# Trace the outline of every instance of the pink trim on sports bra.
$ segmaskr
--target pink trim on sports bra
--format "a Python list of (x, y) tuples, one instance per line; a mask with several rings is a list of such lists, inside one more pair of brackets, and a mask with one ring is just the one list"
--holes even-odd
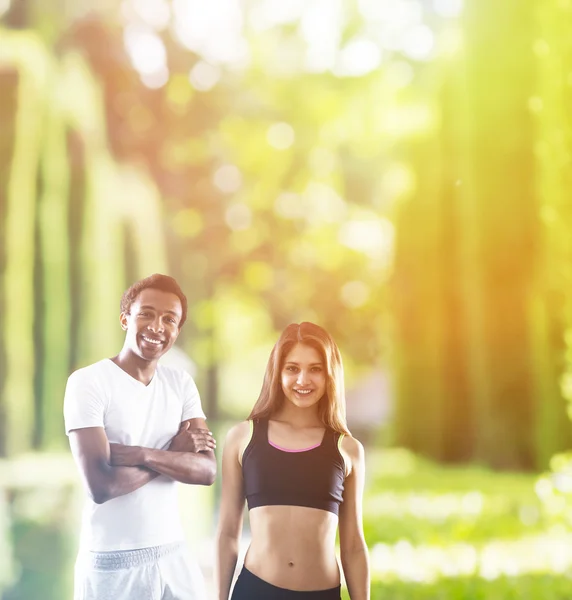
[(273, 447), (284, 452), (288, 452), (293, 453), (309, 451), (318, 447), (321, 445), (321, 442), (311, 447), (306, 448), (302, 449), (287, 449), (275, 444), (269, 440), (268, 439), (268, 443)]

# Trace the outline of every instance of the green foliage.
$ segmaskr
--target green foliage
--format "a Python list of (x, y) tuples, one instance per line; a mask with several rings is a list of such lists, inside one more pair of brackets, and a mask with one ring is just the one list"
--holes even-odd
[[(548, 113), (558, 130), (550, 133), (563, 141), (562, 120), (553, 117), (565, 109), (563, 66), (560, 55), (545, 50), (545, 62), (550, 64), (549, 100), (539, 109), (538, 81), (545, 79), (547, 64), (536, 65), (535, 47), (553, 46), (538, 39), (544, 29), (540, 13), (569, 13), (568, 2), (559, 10), (554, 3), (482, 0), (467, 0), (460, 23), (463, 50), (446, 59), (433, 61), (427, 68), (424, 97), (438, 115), (436, 128), (404, 149), (419, 178), (412, 199), (397, 212), (398, 238), (395, 285), (397, 402), (395, 442), (442, 461), (479, 461), (499, 469), (545, 468), (548, 455), (569, 445), (571, 433), (562, 426), (565, 404), (557, 385), (563, 359), (557, 352), (563, 332), (561, 317), (552, 309), (543, 324), (532, 317), (532, 295), (558, 300), (542, 280), (556, 265), (550, 266), (552, 242), (544, 263), (545, 234), (538, 209), (547, 196), (556, 203), (567, 188), (562, 179), (550, 190), (538, 186), (538, 175), (547, 169), (533, 112)], [(569, 43), (562, 29), (549, 32), (558, 46)], [(564, 226), (569, 237), (570, 219)]]
[(373, 471), (365, 501), (366, 537), (369, 543), (393, 543), (404, 539), (414, 544), (423, 543), (460, 542), (483, 543), (492, 538), (515, 539), (524, 533), (542, 532), (548, 524), (547, 516), (542, 512), (542, 505), (534, 490), (534, 477), (528, 474), (498, 473), (493, 476), (488, 469), (476, 466), (462, 467), (443, 467), (403, 450), (388, 450), (372, 453), (369, 463), (378, 465)]
[[(570, 510), (558, 491), (545, 477), (538, 482), (536, 475), (517, 473), (497, 473), (476, 465), (462, 468), (443, 467), (399, 448), (369, 453), (368, 482), (365, 499), (364, 528), (370, 552), (373, 584), (372, 599), (499, 599), (521, 598), (558, 600), (569, 597), (571, 581), (568, 575), (572, 566)], [(566, 474), (570, 457), (562, 456), (553, 464)]]
[[(322, 21), (307, 2), (274, 12), (271, 0), (252, 0), (240, 8), (245, 62), (208, 57), (210, 45), (188, 43), (184, 3), (170, 2), (172, 27), (128, 0), (122, 10), (125, 31), (95, 14), (70, 26), (53, 52), (36, 33), (2, 32), (4, 72), (15, 71), (0, 106), (0, 121), (7, 134), (0, 147), (0, 230), (5, 232), (0, 261), (5, 276), (5, 348), (0, 348), (0, 381), (10, 425), (5, 436), (9, 452), (63, 442), (56, 411), (68, 370), (117, 351), (121, 333), (115, 326), (117, 299), (125, 283), (155, 270), (171, 271), (189, 293), (191, 318), (178, 340), (200, 367), (199, 382), (209, 417), (242, 415), (256, 396), (265, 359), (278, 330), (291, 321), (316, 320), (332, 332), (343, 352), (349, 383), (381, 363), (393, 372), (395, 442), (442, 461), (480, 460), (497, 468), (535, 468), (569, 445), (572, 435), (563, 421), (568, 384), (558, 385), (566, 364), (564, 334), (570, 327), (569, 175), (570, 135), (565, 125), (569, 94), (568, 3), (506, 2), (500, 10), (494, 0), (466, 0), (462, 17), (447, 3), (396, 3), (403, 11), (375, 7), (384, 3), (349, 1)], [(47, 21), (53, 33), (66, 30), (69, 14), (34, 0), (35, 9), (19, 15), (45, 34)], [(138, 33), (144, 21), (147, 39), (165, 59), (159, 73), (150, 74)], [(312, 66), (324, 26), (331, 30), (331, 64)], [(358, 48), (356, 67), (364, 47), (373, 59), (370, 70), (347, 71)], [(409, 47), (425, 37), (435, 44), (423, 55)]]
[(70, 597), (72, 585), (74, 559), (77, 549), (77, 536), (80, 519), (80, 498), (84, 491), (79, 487), (74, 462), (68, 454), (60, 455), (43, 454), (23, 456), (12, 461), (0, 459), (0, 494), (8, 499), (7, 504), (0, 503), (0, 521), (6, 521), (6, 527), (0, 575), (5, 568), (9, 570), (8, 582), (0, 581), (0, 599), (5, 600), (28, 600), (41, 597), (52, 600)]
[(550, 470), (542, 475), (536, 483), (536, 490), (538, 495), (542, 502), (544, 512), (548, 515), (552, 521), (558, 523), (567, 528), (572, 528), (572, 505), (570, 501), (572, 492), (572, 452), (568, 452), (555, 455), (550, 462)]
[(38, 523), (34, 521), (18, 520), (13, 523), (12, 534), (15, 541), (13, 550), (15, 559), (19, 566), (17, 583), (3, 594), (2, 600), (27, 600), (40, 597), (54, 600), (69, 596), (71, 573), (70, 568), (75, 550), (75, 544), (69, 534), (61, 524), (53, 524)]
[(0, 267), (5, 279), (0, 291), (0, 331), (0, 411), (5, 417), (0, 423), (0, 456), (18, 454), (34, 448), (52, 449), (65, 447), (61, 408), (66, 378), (71, 370), (117, 352), (123, 336), (117, 320), (119, 299), (127, 284), (127, 263), (136, 262), (129, 275), (135, 279), (154, 271), (167, 271), (164, 239), (160, 226), (160, 202), (154, 186), (140, 169), (118, 165), (110, 155), (105, 135), (105, 113), (98, 84), (83, 59), (73, 52), (58, 58), (34, 33), (0, 29), (2, 87), (7, 97), (16, 101), (0, 105), (0, 122), (15, 134), (2, 140), (2, 172), (7, 171), (0, 183)]
[(541, 574), (539, 575), (526, 575), (515, 577), (503, 577), (490, 581), (475, 577), (451, 579), (445, 578), (434, 584), (420, 584), (401, 582), (382, 583), (374, 582), (372, 589), (371, 600), (569, 600), (572, 583), (572, 578), (564, 575)]
[[(536, 185), (538, 200), (538, 216), (542, 226), (542, 236), (538, 254), (538, 263), (533, 311), (534, 337), (532, 341), (533, 355), (532, 366), (537, 375), (538, 386), (542, 399), (537, 415), (538, 431), (537, 446), (544, 450), (542, 468), (546, 468), (551, 453), (566, 451), (571, 446), (570, 437), (572, 429), (570, 425), (572, 394), (572, 337), (570, 333), (572, 329), (572, 249), (570, 242), (572, 215), (569, 190), (571, 185), (572, 130), (568, 117), (572, 94), (569, 75), (572, 62), (572, 49), (567, 25), (572, 17), (572, 5), (568, 2), (547, 3), (539, 2), (536, 13), (538, 30), (534, 46), (534, 65), (538, 75), (535, 93), (529, 102), (538, 135), (535, 150), (537, 162)], [(562, 397), (567, 401), (563, 407)]]

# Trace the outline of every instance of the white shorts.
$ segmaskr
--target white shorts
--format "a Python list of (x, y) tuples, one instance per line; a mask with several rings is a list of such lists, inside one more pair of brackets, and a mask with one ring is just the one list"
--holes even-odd
[(140, 549), (112, 552), (84, 552), (79, 554), (75, 569), (74, 600), (205, 600), (207, 596), (203, 576), (197, 563), (190, 558), (185, 542)]

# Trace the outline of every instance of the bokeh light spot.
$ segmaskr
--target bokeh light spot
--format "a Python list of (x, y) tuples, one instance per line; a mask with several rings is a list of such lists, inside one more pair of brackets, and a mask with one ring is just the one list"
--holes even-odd
[(258, 291), (263, 291), (270, 288), (273, 284), (274, 280), (273, 271), (269, 264), (259, 261), (251, 262), (246, 265), (244, 271), (244, 280), (247, 286), (252, 289)]
[(408, 85), (413, 81), (414, 75), (414, 69), (409, 63), (403, 60), (394, 60), (389, 63), (386, 69), (386, 75), (390, 84), (395, 87), (398, 88), (404, 87)]
[(276, 149), (280, 150), (284, 150), (290, 147), (294, 143), (295, 137), (294, 129), (287, 123), (283, 122), (279, 122), (271, 125), (268, 129), (267, 136), (267, 140), (270, 145)]
[(239, 190), (242, 185), (242, 175), (239, 169), (234, 165), (227, 164), (219, 167), (215, 172), (213, 176), (213, 182), (218, 189), (224, 193), (229, 194), (234, 193)]
[(306, 0), (289, 0), (286, 2), (282, 0), (264, 0), (254, 4), (249, 12), (249, 23), (255, 31), (263, 31), (279, 25), (294, 22), (300, 18), (302, 14)]
[(153, 89), (158, 89), (164, 86), (169, 80), (169, 71), (166, 66), (153, 73), (149, 73), (141, 74), (141, 79), (146, 87)]
[(302, 195), (304, 202), (304, 218), (310, 223), (316, 225), (323, 223), (328, 223), (337, 222), (343, 220), (347, 213), (347, 206), (345, 200), (339, 196), (335, 189), (328, 185), (320, 182), (310, 181)]
[(317, 254), (315, 245), (307, 241), (302, 240), (293, 246), (290, 251), (289, 254), (290, 259), (294, 265), (301, 267), (309, 267), (314, 266), (317, 262)]
[(543, 102), (542, 98), (541, 98), (537, 96), (529, 98), (528, 102), (528, 106), (529, 110), (533, 113), (538, 113), (542, 111), (543, 107)]
[(402, 49), (405, 54), (411, 58), (417, 60), (425, 60), (429, 59), (433, 50), (435, 41), (433, 32), (428, 26), (423, 24), (410, 29), (403, 37)]
[(304, 213), (301, 203), (301, 199), (299, 195), (291, 192), (283, 192), (276, 198), (275, 205), (275, 212), (280, 216), (284, 218), (291, 219), (302, 217)]
[(209, 91), (217, 84), (221, 76), (221, 71), (219, 67), (210, 64), (204, 61), (199, 61), (194, 65), (189, 74), (189, 79), (194, 88), (200, 91)]
[(351, 281), (344, 284), (340, 291), (340, 298), (345, 305), (350, 308), (358, 308), (364, 305), (369, 298), (370, 294), (369, 286), (362, 281), (356, 281)]
[(543, 204), (540, 209), (540, 218), (543, 223), (548, 226), (553, 225), (558, 219), (558, 214), (556, 210), (553, 205), (547, 204)]
[(188, 105), (192, 98), (194, 92), (189, 82), (185, 76), (179, 73), (171, 78), (167, 88), (167, 96), (170, 106), (185, 108)]
[(335, 70), (335, 75), (359, 77), (363, 76), (375, 70), (380, 66), (382, 57), (382, 51), (379, 45), (370, 39), (364, 38), (355, 38), (349, 41), (339, 54), (338, 66)]
[(337, 164), (337, 158), (336, 154), (327, 148), (317, 147), (312, 150), (309, 161), (312, 170), (317, 178), (329, 176), (335, 169)]
[(449, 18), (453, 18), (457, 17), (461, 14), (463, 7), (463, 0), (434, 0), (433, 5), (435, 12), (439, 15), (443, 17)]
[(143, 21), (157, 30), (163, 30), (168, 24), (171, 16), (169, 4), (166, 0), (131, 0), (134, 13)]
[(305, 69), (310, 72), (323, 72), (334, 67), (336, 63), (339, 44), (345, 19), (341, 0), (308, 0), (305, 5), (304, 12), (300, 21), (300, 30), (308, 46), (305, 61)]
[(340, 243), (350, 248), (364, 253), (372, 258), (385, 260), (389, 260), (393, 247), (394, 233), (394, 228), (391, 222), (386, 219), (380, 218), (379, 219), (361, 220), (351, 220), (343, 224), (340, 229), (339, 236)]
[(239, 0), (212, 0), (208, 3), (201, 0), (173, 0), (173, 7), (175, 32), (182, 44), (190, 50), (198, 54), (212, 64), (224, 64), (242, 66), (247, 64), (249, 59), (249, 47), (242, 34), (243, 22), (243, 13)]
[(200, 213), (196, 210), (191, 208), (187, 208), (176, 213), (173, 220), (173, 228), (177, 234), (183, 238), (193, 238), (203, 229), (203, 219)]
[(164, 70), (166, 66), (166, 49), (160, 37), (152, 31), (140, 26), (132, 25), (126, 25), (124, 32), (124, 40), (125, 46), (134, 67), (140, 74), (147, 75), (159, 72)]
[(251, 225), (252, 221), (252, 212), (248, 206), (242, 203), (239, 203), (229, 206), (225, 213), (225, 220), (227, 224), (232, 230), (236, 231), (248, 229)]
[(534, 42), (533, 46), (533, 50), (536, 55), (540, 57), (544, 57), (550, 54), (550, 47), (547, 41), (543, 39), (539, 39)]
[(392, 200), (404, 196), (413, 191), (415, 184), (415, 178), (412, 169), (406, 164), (395, 162), (388, 166), (381, 179), (383, 192)]

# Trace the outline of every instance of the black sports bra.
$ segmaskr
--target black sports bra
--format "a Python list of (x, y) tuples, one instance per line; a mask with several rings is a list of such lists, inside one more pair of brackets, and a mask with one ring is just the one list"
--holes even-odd
[(289, 451), (275, 447), (268, 441), (268, 420), (257, 420), (251, 423), (253, 428), (251, 438), (243, 454), (242, 465), (245, 493), (249, 510), (260, 506), (277, 505), (288, 505), (308, 507), (326, 510), (338, 515), (343, 496), (345, 473), (345, 463), (338, 446), (344, 436), (327, 428), (320, 444), (310, 449), (295, 451)]

